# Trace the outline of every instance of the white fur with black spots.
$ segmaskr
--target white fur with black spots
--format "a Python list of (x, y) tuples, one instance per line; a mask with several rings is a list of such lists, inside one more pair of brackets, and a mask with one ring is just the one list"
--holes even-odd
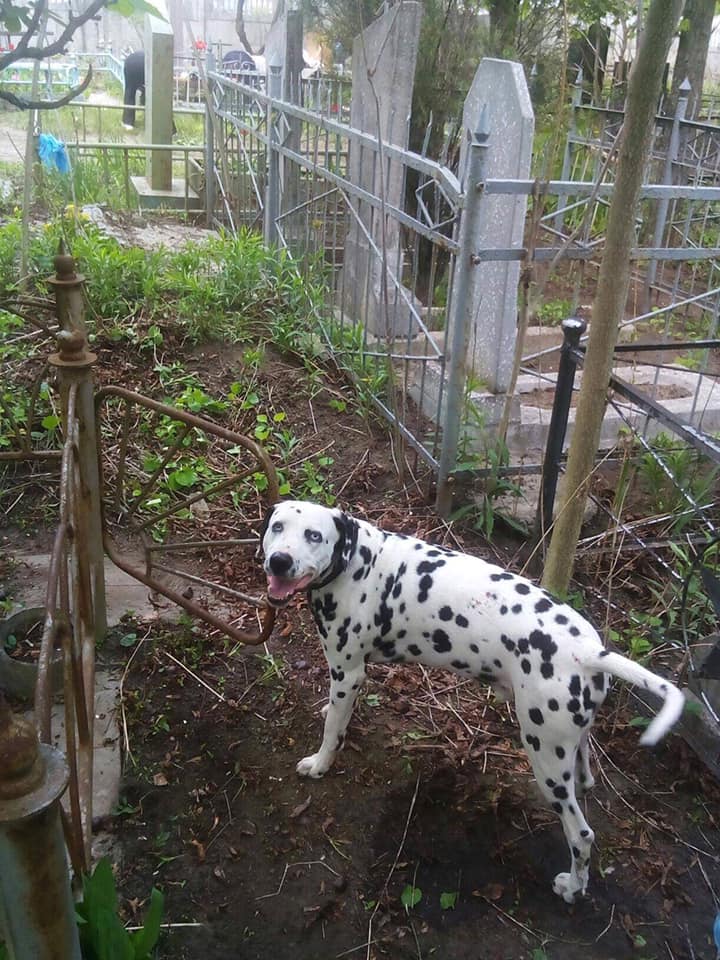
[(593, 784), (588, 758), (588, 739), (591, 723), (607, 692), (607, 674), (642, 687), (662, 698), (662, 707), (641, 737), (641, 744), (655, 745), (681, 715), (684, 699), (677, 687), (629, 659), (605, 650), (597, 631), (577, 611), (524, 578), (478, 558), (436, 546), (402, 534), (389, 533), (337, 510), (299, 500), (278, 503), (266, 517), (262, 538), (269, 602), (283, 606), (297, 591), (306, 590), (330, 669), (330, 699), (325, 711), (323, 740), (317, 752), (300, 760), (296, 769), (302, 776), (321, 777), (330, 769), (343, 738), (369, 662), (418, 663), (448, 669), (491, 685), (502, 698), (513, 697), (524, 744), (540, 788), (560, 818), (571, 855), (570, 871), (556, 875), (553, 889), (569, 903), (586, 891), (593, 835), (575, 795)]

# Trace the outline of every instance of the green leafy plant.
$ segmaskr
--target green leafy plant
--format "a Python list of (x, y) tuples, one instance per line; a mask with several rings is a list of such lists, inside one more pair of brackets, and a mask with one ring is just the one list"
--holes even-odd
[(453, 892), (442, 892), (440, 895), (440, 905), (442, 910), (449, 910), (455, 908), (459, 895), (459, 891)]
[(666, 433), (660, 433), (650, 443), (650, 449), (642, 453), (638, 470), (643, 486), (651, 501), (651, 508), (660, 513), (679, 514), (671, 525), (676, 534), (693, 522), (693, 514), (690, 509), (690, 500), (702, 505), (717, 480), (720, 471), (694, 449)]
[(538, 321), (542, 324), (552, 326), (559, 326), (563, 320), (572, 316), (573, 312), (572, 304), (570, 300), (562, 299), (548, 300), (541, 305), (537, 312)]
[(150, 960), (160, 935), (164, 900), (162, 893), (154, 887), (151, 892), (150, 903), (142, 928), (131, 932), (124, 927), (118, 915), (118, 901), (115, 880), (109, 860), (102, 857), (91, 874), (83, 877), (83, 896), (76, 909), (83, 960)]
[(422, 893), (421, 889), (410, 884), (408, 884), (403, 890), (400, 898), (401, 902), (407, 913), (417, 905), (422, 900)]

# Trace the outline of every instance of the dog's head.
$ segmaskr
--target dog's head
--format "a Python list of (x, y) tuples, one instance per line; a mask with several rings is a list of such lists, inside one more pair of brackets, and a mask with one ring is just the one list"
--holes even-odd
[(265, 517), (262, 533), (262, 547), (268, 587), (268, 601), (275, 606), (283, 606), (297, 592), (330, 582), (342, 572), (354, 550), (357, 538), (357, 524), (340, 510), (302, 501), (285, 501), (275, 505)]

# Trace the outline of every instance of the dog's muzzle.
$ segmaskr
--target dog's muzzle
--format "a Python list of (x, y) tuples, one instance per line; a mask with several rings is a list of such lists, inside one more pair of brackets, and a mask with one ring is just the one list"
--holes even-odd
[(268, 602), (275, 607), (285, 606), (293, 595), (309, 586), (316, 575), (312, 573), (296, 578), (286, 576), (294, 566), (292, 555), (282, 552), (275, 552), (268, 558), (266, 566)]
[(279, 577), (285, 576), (290, 570), (293, 564), (293, 560), (290, 554), (281, 552), (275, 552), (270, 557), (268, 561), (268, 566), (271, 573)]

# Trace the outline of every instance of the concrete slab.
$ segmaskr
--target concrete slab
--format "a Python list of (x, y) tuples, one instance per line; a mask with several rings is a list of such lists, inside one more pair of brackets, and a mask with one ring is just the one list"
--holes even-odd
[[(110, 816), (118, 803), (121, 773), (120, 733), (117, 715), (117, 701), (121, 673), (117, 671), (99, 670), (96, 675), (93, 768), (93, 819)], [(57, 702), (53, 705), (51, 717), (53, 746), (66, 753), (66, 731), (64, 702)], [(69, 807), (67, 792), (63, 799), (63, 805)]]
[[(707, 433), (720, 431), (720, 382), (693, 370), (670, 369), (640, 364), (617, 364), (613, 372), (627, 382), (643, 388), (646, 395), (659, 401), (671, 413)], [(539, 462), (542, 458), (546, 443), (556, 379), (555, 372), (539, 373), (523, 373), (518, 377), (507, 440), (512, 462), (528, 461)], [(441, 364), (409, 361), (409, 394), (428, 417), (434, 420), (437, 415), (441, 378)], [(499, 421), (505, 397), (486, 390), (477, 390), (470, 394), (469, 400), (473, 402), (482, 419), (483, 426), (470, 428), (470, 442), (482, 450), (484, 436), (495, 437), (493, 428)], [(618, 398), (622, 408), (622, 416), (610, 406), (606, 413), (601, 438), (601, 449), (612, 449), (621, 431), (629, 425), (636, 429), (645, 429), (646, 415), (623, 398)], [(534, 344), (540, 349), (561, 342), (562, 333), (545, 330), (534, 335)], [(418, 337), (404, 346), (405, 353), (421, 356), (428, 353), (424, 337)], [(649, 437), (668, 430), (661, 423), (650, 421), (645, 434)], [(575, 426), (575, 407), (570, 412), (565, 448), (569, 445)], [(443, 333), (433, 333), (433, 338), (440, 350), (445, 349)], [(576, 387), (582, 383), (582, 370), (576, 375)]]
[[(93, 767), (93, 819), (101, 819), (111, 815), (118, 802), (122, 771), (118, 701), (121, 673), (116, 670), (99, 669), (96, 674)], [(173, 618), (179, 614), (178, 609), (168, 601), (151, 602), (148, 588), (118, 568), (106, 557), (105, 564), (106, 596), (109, 626), (115, 626), (126, 614), (131, 613), (140, 619)], [(13, 595), (18, 604), (26, 607), (43, 606), (50, 559), (48, 554), (16, 555), (17, 565), (13, 582)], [(59, 698), (53, 705), (51, 719), (53, 745), (66, 752), (66, 733), (64, 703)], [(105, 843), (102, 833), (92, 841), (99, 854)], [(62, 802), (69, 802), (66, 794)]]
[(132, 176), (130, 181), (137, 195), (140, 208), (147, 210), (165, 209), (186, 210), (186, 193), (187, 195), (187, 210), (200, 210), (204, 208), (203, 200), (193, 188), (186, 184), (184, 179), (178, 178), (173, 178), (171, 188), (166, 190), (162, 189), (153, 189), (146, 178), (141, 176)]
[[(108, 626), (115, 626), (127, 613), (132, 613), (140, 619), (153, 619), (158, 617), (160, 608), (164, 617), (176, 616), (176, 608), (170, 602), (161, 599), (160, 604), (151, 601), (149, 589), (115, 566), (107, 557), (105, 563), (105, 573)], [(29, 607), (44, 606), (47, 580), (50, 562), (50, 556), (46, 554), (17, 554), (15, 558), (17, 565), (14, 575), (13, 586), (13, 596), (18, 606)], [(141, 567), (141, 561), (137, 560), (137, 566)]]

